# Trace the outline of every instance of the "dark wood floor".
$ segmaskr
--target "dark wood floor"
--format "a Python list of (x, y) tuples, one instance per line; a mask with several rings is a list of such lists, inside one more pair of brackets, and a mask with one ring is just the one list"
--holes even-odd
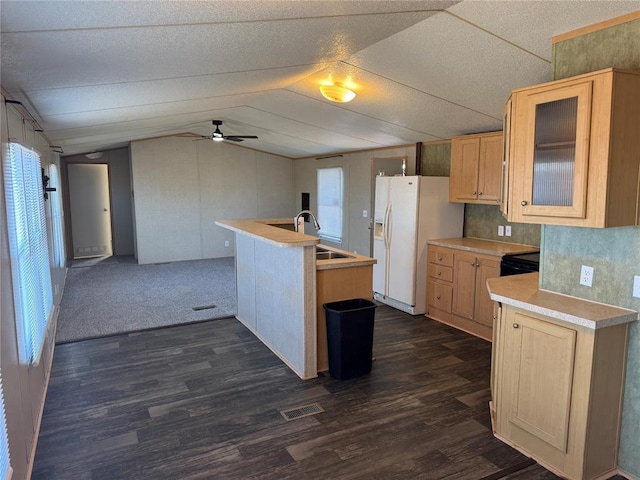
[[(341, 381), (324, 376), (306, 382), (299, 379), (234, 318), (60, 345), (56, 347), (51, 378), (34, 466), (33, 479), (113, 480), (118, 479), (429, 479), (557, 479), (536, 464), (527, 467), (527, 459), (492, 436), (488, 411), (491, 344), (423, 317), (413, 317), (382, 305), (376, 311), (373, 373), (353, 380)], [(279, 411), (317, 401), (325, 412), (287, 422)]]

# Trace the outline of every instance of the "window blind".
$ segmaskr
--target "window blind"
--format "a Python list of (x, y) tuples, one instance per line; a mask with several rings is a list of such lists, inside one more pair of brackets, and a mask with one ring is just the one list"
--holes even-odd
[(333, 168), (317, 169), (318, 206), (318, 218), (321, 228), (319, 231), (319, 236), (338, 243), (342, 242), (343, 206), (343, 173), (340, 167)]
[(8, 441), (6, 425), (6, 419), (4, 405), (2, 385), (2, 378), (0, 372), (0, 480), (8, 480), (11, 478), (12, 472), (10, 465), (10, 459), (8, 445)]
[(38, 363), (44, 340), (47, 323), (52, 307), (52, 294), (46, 224), (41, 176), (40, 158), (36, 152), (16, 143), (10, 143), (10, 156), (5, 163), (5, 190), (15, 309), (19, 344), (22, 360), (30, 364)]

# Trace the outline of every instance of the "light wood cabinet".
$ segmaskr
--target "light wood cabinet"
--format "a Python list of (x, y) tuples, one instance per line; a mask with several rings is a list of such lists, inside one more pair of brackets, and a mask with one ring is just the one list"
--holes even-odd
[(327, 371), (329, 369), (326, 324), (326, 317), (323, 304), (356, 298), (371, 299), (373, 288), (372, 284), (373, 270), (373, 265), (366, 265), (341, 268), (336, 268), (317, 270), (316, 277), (316, 285), (317, 357), (317, 372)]
[(628, 323), (593, 329), (574, 324), (508, 305), (503, 305), (496, 312), (492, 358), (492, 416), (494, 433), (499, 438), (564, 478), (573, 479), (587, 479), (604, 478), (616, 470), (621, 405), (627, 343)]
[(450, 316), (451, 314), (453, 291), (453, 251), (442, 247), (428, 246), (428, 259), (427, 304), (427, 316), (430, 312), (435, 315)]
[(640, 136), (637, 131), (640, 114), (640, 73), (608, 69), (514, 91), (505, 106), (505, 144), (504, 148), (506, 167), (504, 174), (506, 196), (501, 207), (508, 220), (513, 222), (596, 227), (608, 227), (638, 224), (640, 157), (636, 154), (640, 147)]
[(467, 328), (473, 333), (488, 340), (492, 338), (493, 310), (493, 303), (490, 299), (486, 287), (487, 279), (500, 276), (500, 258), (474, 254), (462, 253), (454, 253), (454, 291), (452, 313), (456, 316), (474, 322), (474, 324), (468, 324)]
[(492, 337), (493, 311), (493, 303), (490, 299), (486, 287), (487, 279), (500, 276), (500, 256), (474, 254), (459, 250), (435, 246), (429, 246), (428, 256), (429, 260), (427, 298), (427, 316), (460, 329), (490, 341)]
[(454, 137), (451, 142), (452, 147), (449, 196), (451, 202), (490, 204), (495, 205), (499, 203), (501, 198), (502, 176), (503, 132), (493, 132), (489, 133)]

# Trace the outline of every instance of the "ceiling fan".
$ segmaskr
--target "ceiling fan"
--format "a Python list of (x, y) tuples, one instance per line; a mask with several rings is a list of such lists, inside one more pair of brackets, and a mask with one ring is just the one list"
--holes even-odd
[(226, 140), (236, 142), (241, 142), (245, 139), (258, 139), (258, 137), (254, 135), (224, 135), (220, 129), (223, 122), (222, 120), (212, 120), (212, 124), (216, 127), (212, 134), (209, 136), (200, 136), (200, 139), (210, 139), (214, 141), (221, 141)]

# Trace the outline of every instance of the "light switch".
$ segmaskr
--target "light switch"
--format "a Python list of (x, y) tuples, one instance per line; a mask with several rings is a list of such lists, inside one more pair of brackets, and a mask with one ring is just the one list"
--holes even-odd
[(368, 212), (367, 210), (363, 210), (362, 213), (363, 218), (367, 218), (368, 216)]

